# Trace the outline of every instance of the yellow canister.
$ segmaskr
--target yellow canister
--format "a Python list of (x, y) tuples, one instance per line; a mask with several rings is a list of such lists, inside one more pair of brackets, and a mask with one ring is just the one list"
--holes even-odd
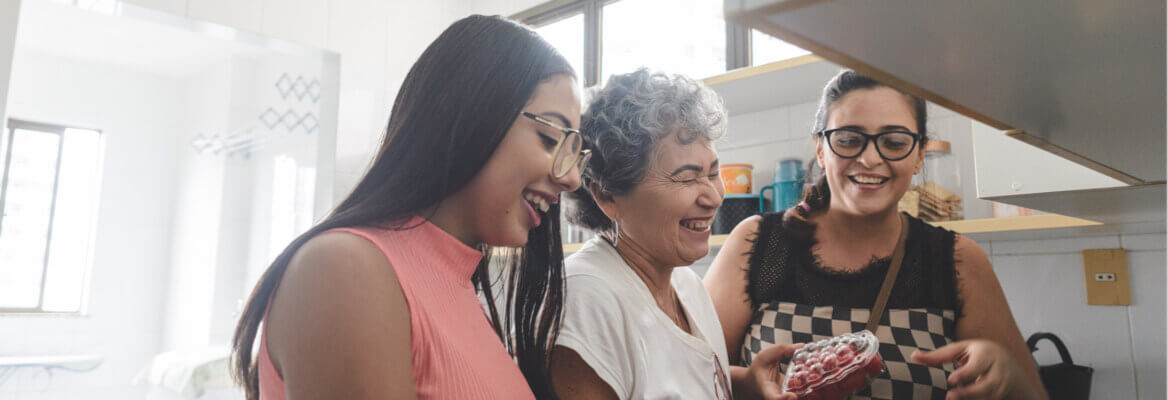
[(721, 166), (720, 174), (725, 190), (725, 194), (752, 194), (752, 174), (753, 166), (750, 164), (727, 164)]

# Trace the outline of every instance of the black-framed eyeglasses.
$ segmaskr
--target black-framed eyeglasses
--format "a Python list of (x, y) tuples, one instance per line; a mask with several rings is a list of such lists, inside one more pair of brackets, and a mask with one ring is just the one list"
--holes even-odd
[(876, 149), (881, 158), (888, 161), (897, 161), (908, 157), (916, 147), (921, 138), (919, 134), (903, 130), (895, 130), (872, 134), (863, 133), (853, 128), (841, 128), (819, 131), (818, 136), (826, 139), (829, 147), (833, 153), (842, 158), (848, 159), (857, 157), (865, 151), (869, 142), (875, 142)]
[(551, 138), (557, 142), (553, 152), (552, 177), (561, 178), (571, 172), (574, 167), (582, 170), (591, 156), (591, 151), (583, 148), (583, 138), (580, 131), (563, 127), (535, 114), (528, 112), (522, 112), (522, 115), (537, 122), (562, 132), (563, 136), (559, 138)]

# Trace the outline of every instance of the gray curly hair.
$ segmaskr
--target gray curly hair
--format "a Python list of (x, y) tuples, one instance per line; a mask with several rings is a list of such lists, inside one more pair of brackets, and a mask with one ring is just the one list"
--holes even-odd
[(721, 99), (715, 92), (698, 81), (685, 76), (653, 72), (643, 68), (634, 72), (612, 76), (604, 88), (593, 94), (591, 101), (582, 117), (581, 132), (593, 155), (582, 174), (583, 184), (577, 191), (567, 194), (565, 205), (566, 216), (569, 222), (598, 233), (609, 232), (614, 224), (601, 210), (589, 190), (590, 183), (595, 182), (604, 195), (624, 195), (642, 182), (653, 160), (658, 143), (674, 133), (682, 144), (688, 144), (700, 139), (715, 141), (725, 134), (727, 127), (727, 114)]

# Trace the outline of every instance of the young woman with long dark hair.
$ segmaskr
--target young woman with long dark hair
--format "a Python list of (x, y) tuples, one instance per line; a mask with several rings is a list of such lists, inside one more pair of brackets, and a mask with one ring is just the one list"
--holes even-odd
[[(454, 23), (425, 50), (407, 75), (396, 98), (381, 149), (357, 187), (327, 217), (289, 244), (263, 275), (247, 303), (235, 332), (233, 371), (251, 399), (382, 399), (443, 398), (516, 399), (551, 396), (545, 371), (550, 347), (555, 342), (563, 300), (563, 260), (559, 232), (559, 194), (579, 187), (579, 164), (587, 160), (577, 128), (580, 118), (580, 95), (574, 73), (566, 60), (532, 30), (498, 17), (470, 16)], [(508, 282), (494, 287), (488, 270), (494, 247), (514, 248), (505, 259)], [(502, 302), (502, 311), (488, 300), (486, 313), (479, 296)]]

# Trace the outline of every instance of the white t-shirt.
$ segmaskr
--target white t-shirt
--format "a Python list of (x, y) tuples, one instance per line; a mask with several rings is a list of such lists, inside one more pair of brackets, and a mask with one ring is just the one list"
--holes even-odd
[(729, 367), (722, 330), (711, 300), (697, 274), (688, 267), (675, 267), (670, 280), (682, 304), (694, 335), (682, 330), (657, 306), (645, 284), (609, 243), (598, 237), (588, 242), (577, 252), (565, 260), (566, 281), (563, 323), (556, 345), (573, 349), (621, 399), (730, 399)]

